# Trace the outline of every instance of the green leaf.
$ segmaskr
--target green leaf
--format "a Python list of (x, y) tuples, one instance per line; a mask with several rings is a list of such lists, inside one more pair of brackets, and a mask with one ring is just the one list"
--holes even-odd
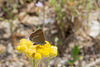
[(59, 40), (59, 38), (57, 37), (55, 37), (55, 42), (58, 42)]
[(79, 49), (77, 45), (76, 44), (72, 50), (72, 57), (74, 58), (78, 55), (79, 51)]
[(55, 37), (55, 43), (56, 47), (59, 40), (59, 38), (57, 37)]
[(60, 39), (59, 42), (60, 46), (62, 46), (62, 41)]
[(75, 61), (78, 61), (79, 60), (81, 56), (79, 56), (75, 58)]
[(69, 65), (73, 65), (74, 64), (74, 60), (70, 60), (67, 62)]
[(50, 3), (52, 6), (56, 5), (56, 4), (55, 0), (51, 0)]

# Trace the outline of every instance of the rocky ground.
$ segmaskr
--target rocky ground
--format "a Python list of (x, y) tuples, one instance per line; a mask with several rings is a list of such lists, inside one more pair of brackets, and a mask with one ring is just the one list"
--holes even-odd
[[(17, 7), (16, 9), (12, 10), (11, 6), (5, 1), (3, 2), (2, 0), (0, 7), (1, 5), (0, 12), (0, 67), (30, 67), (30, 65), (25, 55), (17, 52), (16, 47), (19, 43), (19, 40), (23, 38), (29, 40), (29, 37), (32, 32), (39, 28), (39, 27), (43, 29), (45, 36), (46, 40), (50, 42), (52, 44), (58, 46), (58, 56), (52, 59), (50, 62), (49, 66), (52, 67), (100, 67), (100, 9), (91, 9), (89, 13), (88, 14), (88, 24), (87, 21), (87, 14), (86, 10), (83, 10), (83, 14), (84, 18), (79, 17), (74, 20), (76, 22), (72, 22), (70, 18), (72, 18), (70, 11), (66, 8), (63, 8), (63, 10), (66, 14), (64, 18), (64, 34), (65, 35), (63, 38), (62, 33), (62, 32), (59, 27), (59, 20), (56, 19), (56, 13), (53, 8), (52, 8), (48, 2), (46, 2), (45, 7), (44, 9), (36, 7), (34, 3), (33, 2), (29, 3), (25, 3), (22, 1), (21, 5), (16, 5), (16, 3), (13, 4), (13, 6)], [(75, 64), (71, 66), (68, 64), (68, 60), (73, 58), (71, 57), (72, 49), (75, 45), (76, 45), (78, 45), (80, 50), (78, 55), (81, 56), (81, 59), (80, 59), (74, 63)], [(2, 5), (6, 7), (13, 15), (12, 18), (7, 13), (2, 7)], [(39, 66), (40, 67), (45, 67), (45, 63), (42, 60)], [(57, 44), (55, 40), (57, 37), (58, 39)], [(44, 13), (45, 10), (45, 15)], [(80, 11), (79, 14), (81, 13)]]

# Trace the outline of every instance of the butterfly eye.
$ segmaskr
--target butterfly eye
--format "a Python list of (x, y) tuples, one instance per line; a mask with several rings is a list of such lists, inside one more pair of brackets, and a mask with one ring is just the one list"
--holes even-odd
[(32, 40), (32, 37), (29, 37), (30, 40)]

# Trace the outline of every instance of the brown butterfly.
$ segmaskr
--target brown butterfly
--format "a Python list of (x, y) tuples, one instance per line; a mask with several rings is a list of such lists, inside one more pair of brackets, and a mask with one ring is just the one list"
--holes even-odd
[(42, 29), (39, 29), (35, 31), (30, 35), (29, 39), (37, 44), (44, 44), (45, 43), (45, 39)]

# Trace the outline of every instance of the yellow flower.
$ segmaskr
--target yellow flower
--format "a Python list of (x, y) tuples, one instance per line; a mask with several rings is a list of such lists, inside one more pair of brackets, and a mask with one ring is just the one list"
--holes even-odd
[(31, 58), (33, 53), (31, 49), (26, 49), (25, 52), (26, 56)]
[(50, 47), (51, 49), (51, 45), (50, 44), (46, 44), (42, 46), (42, 48), (44, 51), (49, 49)]
[(48, 50), (44, 50), (46, 51), (43, 51), (43, 57), (48, 57), (49, 55), (49, 54)]
[(51, 46), (47, 41), (46, 44), (45, 43), (44, 47), (51, 47)]
[(20, 42), (26, 42), (26, 39), (21, 39)]
[(29, 49), (33, 50), (31, 51), (35, 53), (36, 53), (36, 46), (32, 45), (32, 47), (31, 45)]
[(26, 45), (26, 40), (25, 39), (21, 39), (20, 42), (20, 47), (22, 45)]
[(48, 52), (51, 54), (53, 51), (53, 49), (52, 48), (48, 48)]
[(47, 43), (43, 45), (38, 44), (36, 45), (32, 45), (34, 44), (30, 41), (26, 41), (26, 39), (21, 39), (20, 42), (19, 46), (16, 47), (18, 48), (16, 48), (18, 52), (22, 52), (27, 56), (30, 61), (33, 60), (35, 60), (31, 62), (31, 63), (35, 62), (36, 59), (36, 63), (36, 64), (40, 62), (37, 60), (40, 60), (42, 58), (47, 58), (45, 59), (55, 57), (57, 56), (57, 47), (55, 46), (51, 46), (51, 45), (48, 41), (44, 41)]
[(37, 52), (41, 54), (43, 54), (43, 49), (37, 49)]
[(39, 60), (40, 58), (41, 60), (41, 56), (42, 57), (40, 53), (36, 53), (35, 55), (35, 59)]
[(51, 46), (52, 50), (53, 50), (51, 54), (53, 56), (51, 57), (56, 57), (57, 55), (57, 47), (55, 46)]
[(44, 41), (47, 43), (43, 45), (38, 44), (36, 45), (32, 45), (34, 44), (30, 41), (26, 41), (25, 39), (21, 39), (20, 41), (20, 45), (18, 46), (16, 47), (18, 48), (16, 48), (18, 52), (22, 52), (28, 57), (32, 59), (41, 59), (42, 57), (46, 58), (49, 57), (53, 57), (57, 56), (57, 47), (55, 46), (51, 46), (51, 45), (48, 41)]
[(46, 44), (50, 44), (48, 43), (50, 42), (46, 41), (45, 40)]
[(21, 46), (17, 46), (16, 50), (19, 52), (21, 52)]
[(20, 52), (25, 52), (26, 48), (27, 49), (26, 45), (21, 45), (20, 50), (22, 51)]
[(20, 47), (22, 45), (26, 45), (26, 42), (20, 42)]
[(31, 56), (32, 59), (35, 59), (35, 53), (32, 53)]
[(26, 44), (28, 48), (34, 44), (30, 41), (26, 41)]
[(40, 44), (38, 44), (37, 46), (36, 44), (36, 49), (41, 49), (42, 48)]

